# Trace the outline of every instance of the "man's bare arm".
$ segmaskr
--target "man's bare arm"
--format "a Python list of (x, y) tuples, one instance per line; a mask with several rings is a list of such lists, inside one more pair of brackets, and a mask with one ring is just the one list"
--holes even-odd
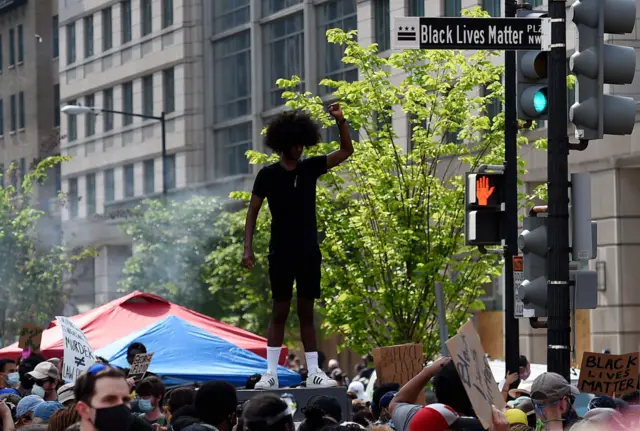
[(344, 115), (339, 104), (330, 105), (329, 112), (335, 118), (338, 124), (340, 135), (340, 149), (339, 149), (327, 155), (327, 170), (337, 166), (343, 162), (353, 154), (354, 150), (352, 141), (347, 123), (344, 119)]
[(402, 387), (393, 399), (390, 405), (390, 412), (393, 413), (397, 405), (402, 403), (415, 404), (420, 394), (432, 378), (439, 372), (441, 368), (447, 365), (451, 359), (446, 357), (437, 360), (423, 370)]
[(256, 226), (257, 218), (263, 202), (264, 198), (258, 196), (254, 194), (252, 194), (248, 210), (245, 226), (244, 251), (242, 263), (246, 268), (251, 269), (255, 266), (255, 256), (253, 250), (253, 238)]

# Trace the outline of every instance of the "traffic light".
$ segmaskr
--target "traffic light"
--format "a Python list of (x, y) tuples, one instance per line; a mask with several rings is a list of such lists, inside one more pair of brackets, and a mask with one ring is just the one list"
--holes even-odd
[[(530, 120), (541, 121), (547, 119), (548, 111), (548, 77), (547, 68), (548, 60), (547, 52), (541, 51), (517, 51), (517, 110), (518, 118), (522, 120)], [(523, 9), (517, 11), (517, 17), (528, 18), (543, 18), (548, 17), (547, 11), (534, 11)]]
[(614, 34), (624, 34), (633, 32), (636, 18), (636, 0), (578, 0), (572, 5), (573, 21), (577, 26), (578, 38), (578, 50), (570, 57), (570, 70), (577, 76), (576, 102), (570, 109), (570, 121), (576, 125), (576, 138), (588, 140), (601, 139), (605, 134), (616, 135), (627, 135), (632, 133), (635, 124), (636, 108), (632, 98), (604, 94), (604, 84), (631, 84), (636, 72), (636, 54), (634, 48), (607, 44), (603, 43), (605, 33)]
[(479, 172), (466, 174), (465, 189), (465, 244), (470, 245), (484, 246), (489, 245), (501, 245), (504, 237), (504, 209), (505, 197), (504, 176), (503, 172)]
[(546, 275), (547, 247), (547, 217), (525, 217), (523, 225), (524, 229), (518, 238), (518, 246), (523, 254), (523, 277), (524, 279), (518, 288), (516, 294), (519, 300), (523, 302), (525, 309), (534, 310), (534, 317), (547, 317), (547, 279)]

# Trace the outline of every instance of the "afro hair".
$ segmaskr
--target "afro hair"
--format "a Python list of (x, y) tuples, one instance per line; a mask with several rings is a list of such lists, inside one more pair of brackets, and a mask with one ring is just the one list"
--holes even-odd
[(301, 145), (307, 148), (313, 147), (319, 143), (320, 139), (320, 125), (312, 119), (308, 113), (297, 110), (282, 113), (275, 118), (269, 125), (266, 132), (265, 145), (278, 154), (286, 153), (294, 147)]

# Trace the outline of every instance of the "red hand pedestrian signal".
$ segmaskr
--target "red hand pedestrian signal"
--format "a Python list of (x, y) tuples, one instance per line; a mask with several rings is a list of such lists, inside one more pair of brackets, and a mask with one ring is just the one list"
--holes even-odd
[(490, 188), (489, 179), (486, 175), (478, 179), (476, 183), (476, 194), (478, 202), (478, 205), (483, 206), (488, 206), (488, 198), (493, 194), (495, 187), (491, 186)]

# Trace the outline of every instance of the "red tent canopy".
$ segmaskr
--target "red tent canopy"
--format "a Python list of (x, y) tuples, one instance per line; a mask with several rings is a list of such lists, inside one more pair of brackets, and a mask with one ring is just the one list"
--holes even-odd
[[(87, 312), (69, 318), (85, 333), (93, 349), (97, 350), (123, 337), (148, 326), (171, 315), (177, 316), (198, 327), (239, 347), (253, 352), (266, 358), (266, 350), (267, 340), (248, 331), (242, 330), (168, 301), (158, 296), (137, 291)], [(43, 333), (40, 352), (45, 358), (57, 357), (62, 358), (64, 349), (61, 331), (55, 319)], [(16, 343), (0, 350), (0, 359), (19, 357), (22, 351)], [(280, 363), (284, 363), (288, 350), (283, 346)]]

